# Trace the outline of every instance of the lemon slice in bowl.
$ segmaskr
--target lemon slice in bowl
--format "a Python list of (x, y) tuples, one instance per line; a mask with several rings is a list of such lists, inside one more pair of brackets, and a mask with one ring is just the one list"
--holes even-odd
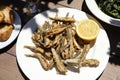
[(82, 39), (88, 41), (90, 41), (95, 40), (100, 30), (100, 28), (98, 24), (96, 24), (98, 23), (91, 19), (86, 19), (81, 21), (80, 21), (76, 27), (76, 31), (78, 36)]

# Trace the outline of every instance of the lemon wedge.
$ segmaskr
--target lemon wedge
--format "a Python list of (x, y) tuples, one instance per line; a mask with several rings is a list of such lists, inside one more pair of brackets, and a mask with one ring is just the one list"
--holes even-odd
[(82, 39), (88, 41), (95, 40), (100, 30), (100, 28), (98, 24), (98, 23), (93, 20), (89, 19), (85, 19), (85, 20), (80, 21), (76, 27), (76, 31), (78, 36)]

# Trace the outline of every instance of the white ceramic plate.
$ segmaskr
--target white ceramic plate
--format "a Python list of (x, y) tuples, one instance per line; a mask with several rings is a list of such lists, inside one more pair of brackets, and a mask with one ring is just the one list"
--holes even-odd
[(106, 33), (104, 29), (102, 28), (101, 27), (100, 32), (98, 36), (95, 44), (90, 50), (87, 56), (87, 58), (91, 58), (98, 59), (100, 61), (100, 65), (98, 67), (94, 68), (85, 67), (80, 69), (80, 73), (69, 71), (64, 75), (57, 74), (56, 70), (53, 68), (52, 70), (46, 71), (42, 68), (39, 62), (36, 58), (26, 57), (25, 54), (32, 54), (32, 53), (29, 49), (25, 49), (24, 46), (25, 45), (29, 45), (34, 46), (34, 45), (31, 39), (32, 34), (34, 33), (37, 27), (37, 25), (42, 25), (46, 19), (47, 20), (48, 20), (48, 16), (54, 17), (57, 10), (59, 11), (59, 16), (63, 16), (64, 17), (67, 13), (68, 11), (70, 16), (74, 15), (74, 17), (76, 20), (76, 22), (81, 21), (81, 20), (90, 18), (90, 16), (86, 14), (86, 13), (79, 10), (67, 8), (58, 8), (56, 9), (48, 10), (44, 12), (37, 15), (33, 18), (25, 25), (20, 33), (20, 34), (17, 41), (16, 50), (17, 60), (19, 65), (21, 69), (30, 80), (94, 80), (98, 77), (99, 77), (101, 73), (102, 73), (106, 66), (108, 62), (109, 56), (109, 51), (110, 47), (108, 38)]
[(95, 0), (85, 0), (86, 3), (89, 9), (96, 17), (105, 22), (112, 25), (120, 27), (120, 19), (113, 18), (107, 15), (99, 9), (97, 4)]
[(18, 13), (14, 11), (15, 20), (13, 26), (14, 24), (14, 28), (9, 39), (8, 40), (4, 42), (0, 42), (0, 49), (1, 49), (7, 46), (15, 40), (19, 33), (21, 28), (21, 20), (18, 14), (16, 14)]

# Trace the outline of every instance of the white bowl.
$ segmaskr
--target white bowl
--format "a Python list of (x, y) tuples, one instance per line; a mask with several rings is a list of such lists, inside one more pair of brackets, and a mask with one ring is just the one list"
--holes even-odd
[(116, 26), (120, 27), (120, 19), (117, 19), (110, 16), (106, 14), (99, 9), (97, 4), (95, 0), (85, 0), (86, 4), (91, 12), (99, 19), (105, 22), (106, 23)]

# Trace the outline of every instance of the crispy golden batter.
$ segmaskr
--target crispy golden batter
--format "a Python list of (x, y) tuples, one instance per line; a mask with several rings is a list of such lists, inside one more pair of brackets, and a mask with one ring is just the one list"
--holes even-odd
[(4, 41), (8, 40), (8, 39), (10, 36), (12, 32), (13, 28), (13, 26), (12, 25), (4, 24), (5, 25), (0, 25), (0, 42), (4, 42)]
[(4, 17), (5, 17), (2, 11), (0, 11), (0, 23), (4, 21)]
[(4, 41), (8, 40), (11, 35), (12, 31), (14, 27), (13, 24), (14, 20), (14, 16), (13, 11), (10, 7), (6, 6), (2, 6), (4, 5), (0, 6), (0, 42), (4, 42)]
[(4, 15), (4, 21), (3, 19), (2, 23), (13, 24), (14, 20), (14, 16), (13, 11), (10, 7), (6, 6), (0, 6), (0, 10)]

